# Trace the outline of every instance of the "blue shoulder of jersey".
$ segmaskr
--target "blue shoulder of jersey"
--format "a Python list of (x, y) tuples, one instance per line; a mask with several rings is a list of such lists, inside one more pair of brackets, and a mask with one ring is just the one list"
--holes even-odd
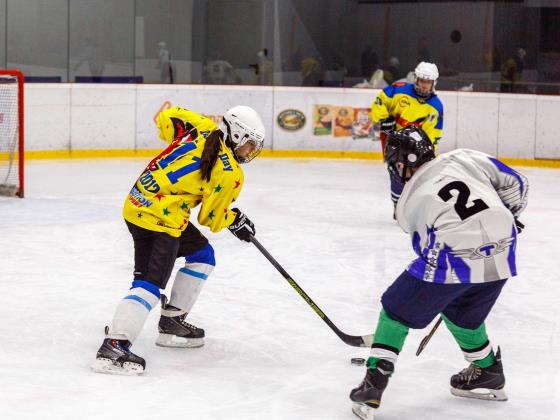
[(405, 94), (409, 96), (416, 97), (412, 83), (400, 82), (396, 82), (391, 85), (387, 86), (384, 91), (388, 98), (392, 98), (396, 94)]
[(443, 105), (439, 99), (436, 94), (434, 94), (425, 102), (430, 105), (435, 109), (437, 110), (440, 117), (443, 117)]

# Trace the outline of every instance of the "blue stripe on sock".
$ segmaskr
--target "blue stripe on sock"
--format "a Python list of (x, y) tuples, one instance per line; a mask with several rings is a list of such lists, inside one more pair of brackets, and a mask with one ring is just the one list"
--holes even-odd
[(151, 311), (152, 307), (149, 302), (148, 302), (144, 299), (141, 297), (137, 295), (129, 295), (125, 297), (124, 298), (124, 299), (128, 299), (136, 301), (143, 305), (148, 311)]
[(208, 278), (208, 275), (198, 272), (191, 270), (185, 267), (184, 267), (179, 270), (179, 271), (191, 276), (205, 280)]
[(160, 291), (159, 287), (152, 283), (147, 281), (141, 280), (133, 280), (131, 289), (136, 288), (141, 288), (149, 292), (159, 299), (160, 297)]

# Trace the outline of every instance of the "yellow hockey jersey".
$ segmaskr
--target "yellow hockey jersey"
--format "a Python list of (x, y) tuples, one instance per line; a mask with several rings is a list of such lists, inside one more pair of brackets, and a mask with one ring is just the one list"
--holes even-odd
[(170, 145), (175, 139), (180, 139), (190, 134), (193, 139), (197, 139), (200, 134), (206, 138), (208, 134), (218, 128), (214, 121), (204, 116), (183, 108), (176, 106), (160, 112), (157, 117), (157, 126), (159, 133), (159, 137)]
[(198, 223), (209, 228), (215, 233), (234, 222), (235, 214), (229, 207), (238, 197), (244, 182), (243, 172), (230, 150), (222, 140), (217, 162), (212, 170), (210, 182), (203, 180), (200, 173), (201, 157), (206, 140), (201, 134), (195, 139), (189, 135), (172, 142), (163, 152), (150, 162), (133, 186), (125, 201), (123, 215), (127, 221), (143, 228), (154, 231), (165, 232), (174, 237), (179, 237), (189, 222), (191, 209), (201, 204), (198, 216)]
[(410, 125), (416, 125), (424, 130), (437, 150), (438, 143), (442, 136), (443, 124), (443, 105), (435, 93), (425, 100), (418, 97), (414, 89), (414, 84), (402, 82), (398, 82), (384, 88), (374, 101), (371, 108), (371, 116), (374, 123), (391, 117), (395, 119), (396, 123), (396, 129), (400, 129)]

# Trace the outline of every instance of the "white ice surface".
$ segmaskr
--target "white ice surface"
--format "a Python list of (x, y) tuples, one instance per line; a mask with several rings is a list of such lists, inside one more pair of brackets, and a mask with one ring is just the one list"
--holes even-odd
[[(258, 420), (263, 419), (353, 419), (348, 392), (361, 381), (365, 368), (350, 365), (350, 357), (367, 357), (368, 351), (343, 344), (253, 245), (239, 242), (228, 231), (215, 235), (203, 228), (216, 250), (218, 263), (189, 319), (207, 330), (206, 346), (199, 349), (169, 349), (156, 347), (158, 309), (153, 312), (133, 350), (147, 360), (147, 371), (140, 378), (93, 374), (89, 368), (115, 307), (130, 286), (133, 265), (132, 242), (121, 216), (121, 207), (126, 194), (147, 160), (121, 160), (31, 161), (27, 167), (27, 196), (24, 200), (0, 198), (0, 281), (2, 301), (0, 308), (0, 419), (210, 419)], [(256, 224), (259, 240), (342, 331), (359, 335), (373, 333), (383, 291), (413, 257), (409, 239), (392, 219), (387, 176), (381, 163), (351, 161), (258, 159), (246, 166), (246, 183), (238, 204)], [(522, 218), (527, 227), (518, 244), (519, 275), (506, 286), (487, 323), (492, 342), (501, 345), (510, 401), (503, 403), (461, 399), (449, 395), (449, 376), (467, 365), (447, 329), (441, 327), (419, 359), (413, 354), (426, 331), (411, 331), (376, 419), (404, 419), (505, 420), (509, 419), (560, 419), (559, 325), (560, 195), (560, 171), (524, 168), (531, 182), (529, 206)]]

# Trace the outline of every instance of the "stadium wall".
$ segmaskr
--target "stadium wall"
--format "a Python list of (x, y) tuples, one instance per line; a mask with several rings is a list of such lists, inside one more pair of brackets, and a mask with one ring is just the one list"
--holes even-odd
[[(160, 109), (178, 104), (219, 120), (225, 109), (238, 104), (248, 104), (261, 112), (268, 134), (265, 155), (281, 156), (381, 158), (379, 142), (363, 138), (354, 140), (350, 134), (349, 124), (356, 123), (353, 112), (357, 115), (360, 109), (369, 108), (378, 91), (371, 89), (235, 86), (193, 85), (27, 84), (25, 92), (25, 108), (26, 158), (41, 158), (151, 155), (163, 145), (158, 138), (154, 120)], [(493, 155), (519, 161), (544, 161), (538, 166), (548, 166), (546, 160), (560, 160), (560, 146), (555, 120), (560, 113), (560, 98), (552, 96), (465, 92), (438, 92), (445, 108), (444, 135), (439, 149), (442, 153), (459, 147), (477, 149)]]

